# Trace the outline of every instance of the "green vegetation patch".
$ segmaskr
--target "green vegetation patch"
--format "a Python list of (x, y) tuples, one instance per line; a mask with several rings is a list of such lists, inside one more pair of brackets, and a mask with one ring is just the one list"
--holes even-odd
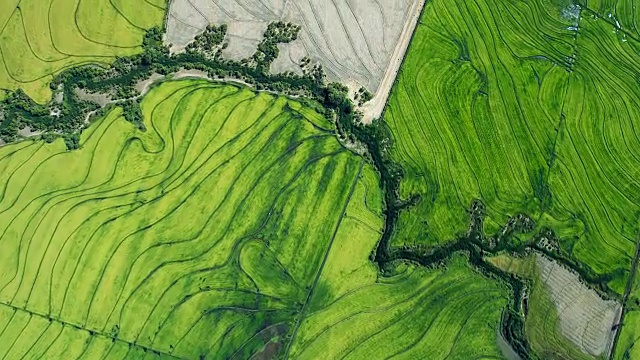
[(55, 75), (70, 67), (89, 64), (106, 65), (112, 62), (117, 57), (133, 55), (142, 51), (142, 40), (146, 30), (161, 25), (164, 19), (165, 7), (164, 1), (92, 0), (7, 0), (0, 4), (0, 82), (0, 89), (11, 90), (21, 89), (30, 97), (39, 103), (45, 103), (51, 99), (50, 83)]
[[(69, 153), (61, 138), (50, 144), (27, 141), (0, 148), (2, 195), (0, 203), (0, 303), (60, 324), (73, 324), (87, 336), (105, 337), (146, 349), (185, 358), (250, 357), (272, 339), (286, 336), (312, 285), (363, 161), (342, 147), (331, 132), (332, 125), (318, 115), (307, 117), (300, 103), (285, 98), (205, 81), (192, 80), (169, 82), (153, 89), (141, 104), (146, 133), (123, 119), (117, 108), (83, 132), (78, 149)], [(36, 338), (24, 336), (15, 342), (24, 355)], [(17, 350), (3, 347), (0, 352)]]

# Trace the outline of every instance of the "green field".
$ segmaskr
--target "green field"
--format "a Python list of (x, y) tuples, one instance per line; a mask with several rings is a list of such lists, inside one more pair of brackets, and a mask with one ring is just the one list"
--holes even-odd
[(473, 271), (462, 256), (454, 257), (446, 268), (432, 270), (401, 264), (394, 276), (381, 278), (369, 257), (382, 232), (382, 198), (378, 176), (370, 164), (340, 145), (333, 133), (332, 123), (294, 100), (201, 80), (163, 82), (147, 95), (141, 105), (147, 132), (140, 132), (115, 109), (84, 132), (80, 149), (69, 153), (61, 139), (49, 144), (37, 141), (25, 141), (0, 148), (0, 247), (0, 344), (0, 357), (14, 358), (123, 358), (158, 357), (175, 358), (268, 358), (275, 353), (288, 351), (292, 358), (324, 358), (329, 344), (334, 354), (357, 359), (379, 351), (412, 359), (416, 353), (463, 359), (470, 353), (491, 358), (499, 355), (496, 339), (498, 321), (509, 294), (506, 287)]
[[(391, 357), (399, 359), (502, 359), (497, 339), (500, 323), (500, 316), (508, 300), (509, 291), (497, 282), (484, 277), (471, 269), (464, 256), (454, 256), (444, 269), (432, 270), (406, 265), (400, 273), (391, 277), (377, 278), (374, 269), (344, 277), (342, 283), (332, 274), (323, 274), (321, 280), (330, 291), (314, 295), (311, 308), (301, 325), (290, 354), (293, 359), (385, 359)], [(346, 283), (350, 287), (341, 291), (334, 290), (334, 283), (342, 284)], [(367, 253), (362, 249), (360, 258), (365, 262)], [(339, 266), (333, 266), (335, 272)]]
[(0, 89), (10, 90), (21, 89), (38, 103), (44, 103), (51, 99), (51, 91), (49, 85), (54, 75), (70, 67), (86, 64), (107, 65), (119, 56), (128, 56), (140, 52), (144, 33), (149, 28), (163, 25), (165, 1), (129, 0), (3, 0), (0, 6)]
[(468, 209), (473, 199), (479, 199), (487, 206), (486, 233), (495, 234), (511, 216), (521, 213), (531, 215), (538, 225), (551, 227), (560, 238), (560, 246), (574, 258), (590, 267), (596, 274), (611, 276), (608, 285), (621, 295), (624, 290), (636, 244), (640, 237), (640, 130), (638, 126), (640, 89), (637, 85), (640, 64), (637, 60), (640, 41), (587, 9), (577, 9), (565, 1), (455, 1), (436, 0), (428, 2), (393, 91), (384, 118), (393, 136), (392, 158), (403, 166), (405, 173), (400, 190), (402, 197), (420, 193), (421, 199), (418, 205), (400, 214), (393, 245), (416, 244), (436, 245), (449, 242), (467, 231), (469, 220)]

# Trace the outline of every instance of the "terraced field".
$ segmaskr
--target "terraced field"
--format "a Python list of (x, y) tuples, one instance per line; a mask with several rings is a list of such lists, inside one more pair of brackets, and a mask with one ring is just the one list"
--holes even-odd
[(54, 75), (70, 67), (86, 64), (107, 65), (119, 56), (127, 56), (140, 52), (143, 35), (148, 28), (162, 25), (165, 12), (165, 0), (143, 0), (139, 1), (115, 0), (5, 0), (0, 5), (0, 89), (7, 90), (22, 89), (37, 102), (44, 103), (51, 99), (51, 91), (48, 86)]
[[(82, 150), (69, 153), (61, 141), (48, 145), (40, 143), (22, 143), (2, 148), (3, 197), (0, 207), (2, 274), (0, 282), (0, 302), (61, 323), (68, 323), (93, 332), (182, 357), (195, 358), (204, 353), (246, 358), (274, 337), (287, 332), (288, 322), (303, 301), (329, 243), (363, 161), (342, 148), (329, 130), (332, 126), (317, 114), (283, 98), (195, 80), (168, 83), (150, 92), (142, 105), (148, 132), (140, 133), (114, 111), (84, 134)], [(32, 342), (33, 337), (20, 337), (20, 341)]]
[(384, 116), (394, 138), (392, 158), (403, 166), (406, 174), (400, 188), (403, 197), (418, 193), (422, 198), (418, 205), (401, 213), (393, 244), (443, 244), (468, 230), (468, 208), (473, 199), (480, 199), (487, 207), (486, 233), (495, 234), (513, 214), (524, 213), (532, 216), (539, 226), (550, 226), (560, 238), (560, 247), (597, 273), (611, 277), (607, 285), (623, 294), (640, 229), (640, 137), (637, 120), (640, 116), (638, 78), (640, 71), (638, 56), (639, 42), (594, 14), (592, 10), (561, 1), (516, 2), (499, 0), (474, 2), (437, 0), (428, 2)]
[[(371, 268), (364, 272), (342, 277), (343, 282), (338, 282), (339, 278), (323, 274), (321, 281), (328, 284), (331, 294), (321, 293), (312, 297), (313, 308), (302, 322), (290, 354), (290, 358), (303, 359), (385, 359), (391, 357), (401, 359), (498, 359), (503, 358), (496, 338), (501, 313), (507, 301), (508, 290), (494, 281), (484, 277), (470, 268), (465, 257), (457, 256), (450, 260), (446, 269), (430, 270), (407, 265), (395, 276), (376, 279), (376, 272)], [(334, 290), (337, 284), (350, 284), (349, 288)], [(359, 257), (363, 263), (368, 260), (363, 248)]]
[(331, 343), (332, 355), (359, 359), (375, 350), (412, 359), (416, 353), (463, 359), (470, 355), (499, 357), (495, 331), (508, 295), (506, 287), (473, 271), (463, 256), (453, 258), (445, 269), (432, 270), (402, 264), (394, 276), (382, 278), (369, 258), (382, 230), (382, 197), (377, 173), (363, 159), (342, 147), (333, 134), (333, 125), (318, 114), (293, 100), (234, 86), (190, 79), (162, 83), (145, 96), (142, 107), (147, 132), (140, 132), (115, 109), (83, 133), (80, 149), (69, 153), (61, 140), (50, 144), (26, 141), (0, 148), (1, 187), (0, 215), (0, 338), (0, 357), (7, 358), (200, 358), (270, 358), (276, 354), (299, 358), (326, 356), (326, 343)]

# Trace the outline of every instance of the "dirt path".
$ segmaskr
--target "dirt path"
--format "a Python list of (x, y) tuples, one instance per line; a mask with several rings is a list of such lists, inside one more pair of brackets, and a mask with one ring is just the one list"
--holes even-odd
[(406, 22), (403, 29), (397, 45), (393, 53), (383, 78), (373, 98), (368, 102), (362, 106), (363, 117), (362, 122), (366, 124), (370, 123), (375, 119), (381, 116), (387, 102), (391, 90), (403, 61), (404, 57), (414, 33), (424, 6), (425, 1), (416, 1), (408, 13), (411, 19)]

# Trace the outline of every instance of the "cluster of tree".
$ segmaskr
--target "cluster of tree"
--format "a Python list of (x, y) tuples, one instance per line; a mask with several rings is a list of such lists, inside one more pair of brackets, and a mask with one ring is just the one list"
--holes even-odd
[(32, 132), (42, 132), (46, 134), (51, 134), (44, 139), (52, 141), (53, 134), (70, 134), (75, 132), (82, 127), (84, 121), (83, 114), (95, 109), (97, 105), (85, 101), (81, 101), (72, 93), (65, 97), (62, 104), (51, 103), (46, 105), (41, 105), (34, 102), (21, 90), (16, 90), (8, 94), (0, 103), (0, 113), (2, 114), (0, 124), (0, 138), (6, 142), (11, 142), (19, 139), (18, 131), (28, 126)]
[(269, 24), (263, 36), (263, 40), (258, 45), (257, 49), (252, 58), (256, 68), (263, 73), (268, 73), (271, 63), (278, 57), (279, 53), (278, 44), (283, 43), (288, 43), (297, 39), (301, 26), (290, 23), (286, 23), (278, 21)]
[(136, 125), (138, 129), (142, 131), (146, 131), (146, 128), (143, 122), (143, 117), (140, 104), (140, 100), (136, 99), (130, 99), (123, 102), (117, 103), (123, 110), (123, 117), (128, 121)]
[(358, 106), (361, 106), (372, 99), (374, 97), (373, 96), (365, 87), (361, 87), (356, 93), (354, 99), (358, 102)]
[[(62, 104), (54, 103), (44, 106), (35, 103), (19, 90), (7, 94), (0, 102), (0, 138), (8, 142), (18, 140), (17, 130), (28, 126), (35, 131), (43, 131), (49, 141), (53, 137), (77, 133), (82, 131), (88, 113), (98, 109), (100, 105), (87, 101), (82, 101), (75, 94), (75, 89), (82, 89), (89, 93), (103, 93), (115, 100), (120, 100), (119, 104), (124, 108), (124, 117), (144, 129), (138, 102), (133, 100), (138, 94), (135, 85), (140, 81), (147, 78), (154, 73), (167, 74), (183, 69), (195, 69), (204, 71), (212, 77), (218, 79), (231, 78), (239, 79), (253, 85), (256, 89), (312, 98), (322, 104), (340, 105), (342, 93), (337, 93), (335, 84), (326, 85), (324, 72), (321, 66), (315, 66), (313, 71), (308, 74), (298, 75), (291, 72), (280, 74), (269, 74), (268, 69), (270, 63), (277, 55), (277, 43), (291, 41), (297, 38), (300, 27), (289, 23), (276, 22), (269, 25), (261, 45), (261, 66), (253, 66), (249, 63), (223, 59), (219, 57), (212, 58), (199, 51), (191, 51), (171, 56), (167, 47), (163, 43), (163, 30), (159, 28), (149, 30), (142, 41), (143, 52), (137, 55), (119, 58), (108, 68), (95, 65), (90, 65), (69, 69), (56, 76), (50, 85), (52, 90), (64, 93)], [(223, 42), (226, 26), (208, 28), (196, 41), (197, 46), (209, 46)], [(69, 149), (77, 148), (73, 141), (69, 140)], [(334, 110), (328, 109), (327, 114), (333, 114)]]
[(228, 45), (228, 43), (224, 41), (227, 31), (227, 25), (224, 24), (219, 26), (211, 25), (207, 26), (202, 34), (195, 37), (194, 41), (189, 44), (186, 48), (186, 52), (199, 53), (210, 59), (222, 59), (222, 52)]

